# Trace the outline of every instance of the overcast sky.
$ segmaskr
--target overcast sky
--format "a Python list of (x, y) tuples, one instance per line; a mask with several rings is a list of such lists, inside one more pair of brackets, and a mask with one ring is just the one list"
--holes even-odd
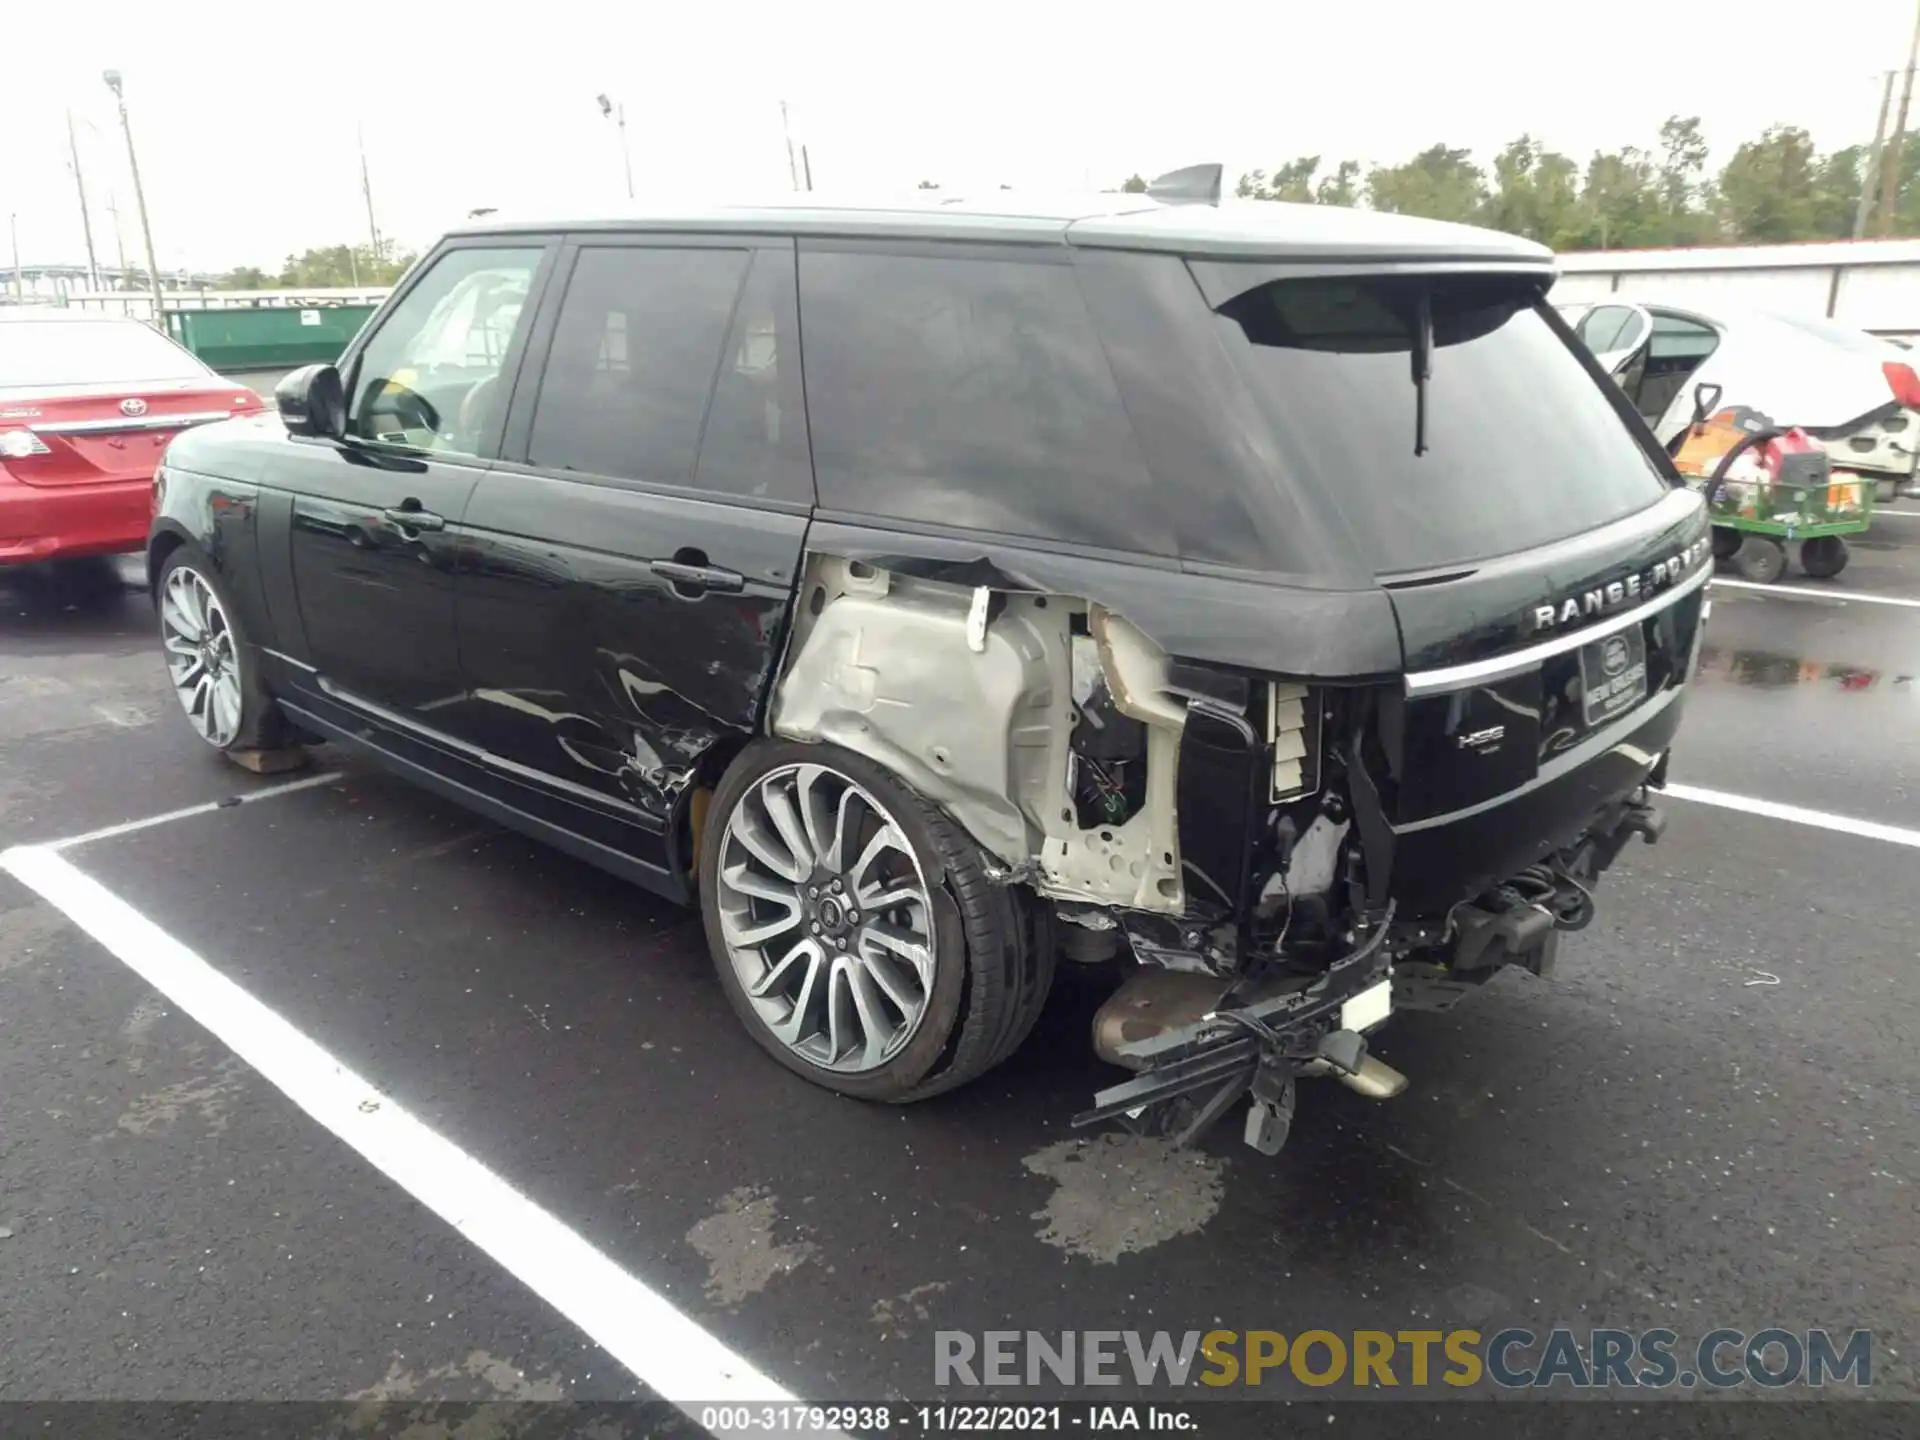
[(779, 101), (788, 100), (795, 144), (809, 147), (816, 187), (903, 188), (928, 178), (951, 188), (1113, 185), (1129, 174), (1218, 159), (1234, 174), (1306, 153), (1392, 163), (1437, 140), (1490, 154), (1523, 129), (1584, 161), (1594, 149), (1650, 143), (1667, 114), (1700, 114), (1718, 159), (1771, 122), (1806, 126), (1824, 149), (1870, 138), (1879, 102), (1878, 72), (1905, 63), (1915, 0), (1604, 0), (1470, 0), (1325, 4), (1168, 0), (1149, 5), (1000, 0), (934, 5), (755, 0), (679, 4), (409, 0), (377, 7), (98, 0), (66, 6), (15, 0), (0, 41), (0, 189), (27, 263), (85, 258), (64, 118), (74, 111), (101, 262), (117, 259), (110, 199), (118, 204), (128, 257), (139, 264), (138, 224), (105, 66), (123, 70), (161, 267), (277, 266), (292, 249), (366, 238), (354, 129), (362, 125), (381, 229), (415, 247), (476, 205), (588, 212), (625, 203), (618, 136), (594, 103), (602, 90), (624, 103), (636, 185), (646, 192), (755, 193), (788, 185)]

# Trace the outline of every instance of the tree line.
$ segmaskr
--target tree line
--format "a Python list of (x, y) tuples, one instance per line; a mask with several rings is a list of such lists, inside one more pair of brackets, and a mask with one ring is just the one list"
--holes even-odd
[(382, 243), (377, 253), (371, 245), (336, 245), (311, 248), (298, 255), (290, 255), (277, 273), (250, 266), (238, 267), (221, 277), (220, 288), (243, 290), (282, 289), (294, 290), (363, 286), (370, 287), (389, 286), (395, 283), (413, 263), (417, 256)]
[[(1400, 164), (1365, 167), (1355, 161), (1305, 155), (1240, 176), (1235, 192), (1243, 198), (1352, 206), (1482, 225), (1532, 238), (1558, 251), (1846, 239), (1851, 236), (1872, 147), (1861, 143), (1822, 154), (1804, 129), (1778, 124), (1740, 145), (1717, 173), (1710, 173), (1700, 118), (1675, 116), (1661, 125), (1654, 145), (1596, 153), (1584, 165), (1524, 134), (1509, 143), (1484, 168), (1468, 150), (1437, 143)], [(1906, 133), (1891, 234), (1920, 237), (1920, 178), (1912, 174), (1920, 157), (1920, 131)], [(1122, 188), (1143, 191), (1147, 182), (1136, 174)]]
[[(1595, 153), (1584, 165), (1525, 133), (1510, 142), (1484, 167), (1469, 150), (1436, 143), (1398, 165), (1371, 165), (1308, 154), (1240, 175), (1235, 192), (1241, 198), (1350, 206), (1477, 224), (1525, 236), (1559, 251), (1848, 239), (1852, 234), (1863, 183), (1880, 190), (1865, 143), (1822, 153), (1805, 129), (1777, 124), (1740, 145), (1719, 171), (1711, 173), (1700, 118), (1675, 115), (1661, 125), (1653, 144)], [(278, 273), (242, 266), (222, 277), (225, 289), (278, 289), (392, 285), (417, 258), (392, 247), (338, 244), (289, 255)], [(1920, 129), (1905, 133), (1891, 234), (1920, 237)], [(1141, 193), (1149, 182), (1136, 173), (1120, 188)], [(937, 181), (921, 180), (919, 189), (939, 190)]]

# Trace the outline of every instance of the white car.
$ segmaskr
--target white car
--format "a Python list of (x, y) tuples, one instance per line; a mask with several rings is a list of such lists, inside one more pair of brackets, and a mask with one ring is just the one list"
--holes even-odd
[(1882, 504), (1911, 489), (1920, 455), (1920, 381), (1911, 352), (1869, 334), (1827, 321), (1730, 307), (1712, 309), (1612, 298), (1604, 302), (1556, 307), (1581, 340), (1626, 391), (1663, 445), (1671, 442), (1692, 420), (1694, 386), (1719, 385), (1722, 404), (1752, 406), (1780, 424), (1799, 426), (1826, 449), (1834, 464), (1873, 481)]

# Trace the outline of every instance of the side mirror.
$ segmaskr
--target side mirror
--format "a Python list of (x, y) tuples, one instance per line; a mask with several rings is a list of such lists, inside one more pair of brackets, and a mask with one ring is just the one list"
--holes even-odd
[(346, 430), (346, 399), (340, 373), (332, 364), (317, 364), (304, 367), (285, 376), (275, 388), (274, 397), (277, 410), (289, 434), (317, 438), (341, 438)]
[(1703, 382), (1696, 385), (1693, 390), (1693, 411), (1692, 424), (1701, 425), (1718, 406), (1723, 393), (1723, 386), (1710, 382)]

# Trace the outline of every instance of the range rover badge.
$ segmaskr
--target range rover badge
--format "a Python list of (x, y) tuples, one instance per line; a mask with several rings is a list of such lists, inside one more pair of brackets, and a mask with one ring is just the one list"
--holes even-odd
[(1553, 604), (1533, 606), (1524, 623), (1528, 632), (1537, 634), (1543, 631), (1598, 617), (1645, 600), (1657, 591), (1672, 585), (1690, 575), (1709, 555), (1711, 540), (1703, 539), (1694, 542), (1641, 572), (1592, 588)]

